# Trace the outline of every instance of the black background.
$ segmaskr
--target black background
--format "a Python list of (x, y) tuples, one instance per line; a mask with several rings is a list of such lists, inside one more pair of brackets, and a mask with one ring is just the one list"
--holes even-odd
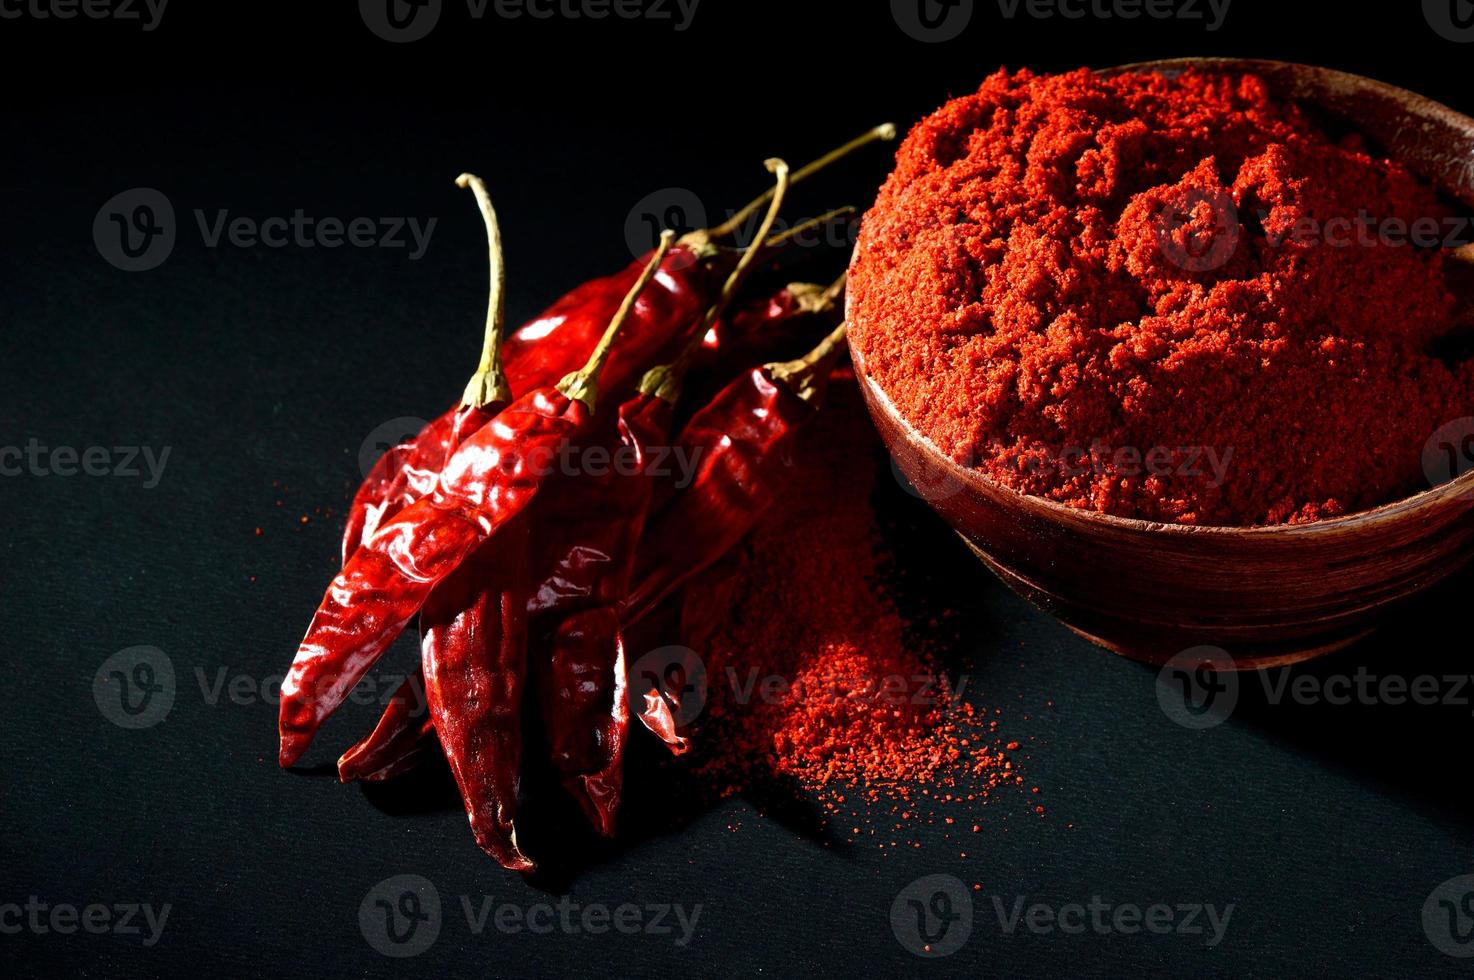
[[(1437, 884), (1472, 870), (1465, 756), (1471, 708), (1273, 704), (1250, 679), (1228, 724), (1194, 733), (1159, 709), (1152, 671), (1098, 651), (1002, 589), (917, 502), (891, 487), (881, 497), (916, 585), (966, 610), (967, 639), (954, 654), (979, 706), (996, 707), (1048, 814), (1020, 794), (976, 811), (983, 829), (961, 847), (924, 827), (921, 849), (846, 848), (738, 799), (667, 822), (659, 814), (682, 807), (646, 773), (619, 845), (591, 851), (573, 830), (544, 831), (543, 847), (563, 854), (568, 873), (530, 885), (480, 855), (442, 778), (376, 794), (338, 785), (323, 767), (376, 713), (354, 705), (326, 729), (304, 775), (277, 770), (274, 705), (207, 698), (199, 677), (266, 680), (284, 668), (335, 564), (341, 510), (359, 477), (358, 448), (378, 424), (442, 410), (473, 367), (485, 295), (482, 225), (453, 176), (473, 168), (491, 181), (508, 249), (511, 318), (522, 321), (570, 285), (627, 262), (626, 218), (650, 191), (686, 187), (717, 216), (764, 187), (763, 157), (780, 153), (795, 164), (885, 118), (905, 125), (1003, 64), (1049, 70), (1205, 53), (1324, 63), (1408, 87), (1470, 112), (1469, 47), (1440, 38), (1415, 2), (1378, 9), (1234, 0), (1221, 30), (1186, 21), (1007, 18), (980, 0), (966, 32), (943, 44), (909, 38), (885, 4), (702, 0), (688, 31), (652, 21), (471, 20), (454, 0), (428, 39), (392, 46), (369, 33), (352, 2), (174, 2), (154, 32), (123, 22), (0, 20), (0, 237), (0, 445), (170, 447), (163, 480), (25, 475), (1, 477), (0, 632), (10, 684), (0, 723), (0, 902), (171, 904), (164, 936), (0, 934), (7, 969), (33, 974), (403, 975), (938, 974), (1437, 975), (1468, 968), (1428, 942), (1420, 910)], [(1369, 641), (1299, 671), (1320, 677), (1368, 669), (1407, 676), (1467, 669), (1467, 574), (1440, 587)], [(470, 933), (459, 897), (529, 905), (566, 895), (575, 903), (701, 903), (701, 918), (688, 946), (663, 936)], [(1048, 902), (1235, 904), (1226, 937), (1211, 949), (1201, 936), (1004, 934), (992, 897)], [(234, 216), (439, 217), (429, 250), (205, 247), (192, 212), (225, 208)], [(929, 962), (905, 950), (890, 930), (890, 904), (907, 883), (933, 873), (980, 884), (972, 936), (960, 953)], [(161, 189), (178, 213), (178, 244), (160, 268), (132, 275), (109, 266), (93, 244), (93, 218), (111, 196), (138, 186)], [(370, 887), (401, 872), (429, 878), (446, 908), (439, 940), (414, 960), (381, 957), (359, 932), (358, 907)], [(161, 648), (177, 671), (176, 703), (162, 724), (132, 732), (108, 722), (92, 697), (93, 676), (111, 653), (137, 644)], [(888, 166), (874, 149), (796, 197), (797, 215), (869, 200)], [(815, 279), (842, 269), (843, 252), (814, 250)]]

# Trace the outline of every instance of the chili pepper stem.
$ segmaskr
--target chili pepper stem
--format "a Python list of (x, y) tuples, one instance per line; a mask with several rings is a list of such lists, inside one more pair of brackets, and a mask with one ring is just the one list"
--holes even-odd
[(482, 408), (489, 404), (511, 401), (511, 390), (502, 368), (500, 350), (505, 318), (505, 272), (499, 223), (487, 189), (480, 177), (464, 172), (455, 180), (458, 187), (471, 189), (477, 200), (487, 229), (490, 272), (490, 281), (487, 316), (480, 362), (477, 370), (468, 383), (462, 398), (463, 407)]
[(639, 391), (644, 394), (651, 394), (673, 404), (678, 400), (681, 386), (690, 363), (712, 325), (728, 307), (745, 281), (752, 266), (782, 207), (791, 179), (787, 163), (777, 158), (771, 158), (764, 162), (768, 170), (776, 176), (775, 185), (770, 195), (771, 202), (758, 232), (725, 282), (718, 298), (707, 311), (691, 338), (673, 363), (653, 368), (642, 378)]
[(847, 323), (842, 323), (812, 350), (801, 358), (789, 362), (773, 363), (765, 366), (772, 379), (788, 385), (802, 400), (811, 401), (824, 389), (830, 367), (847, 342)]
[[(803, 166), (793, 173), (790, 183), (797, 183), (856, 151), (876, 141), (888, 141), (894, 139), (897, 132), (893, 123), (885, 123), (870, 130), (858, 137)], [(683, 239), (683, 243), (703, 244), (732, 234), (772, 199), (775, 190), (771, 189), (750, 202), (718, 226), (692, 233)], [(755, 236), (755, 241), (761, 241), (764, 235)]]
[(829, 222), (843, 217), (847, 218), (856, 215), (857, 209), (853, 206), (846, 205), (794, 226), (767, 239), (764, 243), (765, 247), (772, 248), (780, 246), (801, 235)]
[(809, 315), (821, 314), (832, 309), (843, 293), (847, 280), (847, 273), (843, 273), (827, 287), (805, 282), (789, 284), (786, 288), (800, 311)]
[(668, 230), (661, 233), (659, 245), (636, 282), (625, 297), (585, 365), (580, 371), (569, 374), (559, 382), (558, 389), (569, 398), (581, 401), (593, 412), (596, 403), (598, 377), (608, 359), (614, 341), (634, 307), (640, 294), (655, 275), (674, 242), (674, 233)]

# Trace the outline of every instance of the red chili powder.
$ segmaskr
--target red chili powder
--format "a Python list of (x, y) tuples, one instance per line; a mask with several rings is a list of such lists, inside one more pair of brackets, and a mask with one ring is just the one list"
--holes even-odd
[[(886, 591), (884, 567), (887, 556), (872, 503), (878, 448), (853, 382), (834, 385), (830, 402), (809, 433), (787, 492), (734, 557), (688, 586), (683, 619), (686, 642), (703, 657), (709, 691), (694, 743), (693, 770), (724, 795), (744, 790), (757, 780), (790, 779), (819, 796), (830, 813), (838, 814), (851, 790), (863, 801), (906, 802), (923, 795), (936, 804), (984, 799), (1001, 784), (1022, 784), (996, 733), (998, 724), (958, 696), (927, 651), (915, 649), (922, 631), (903, 619)], [(919, 806), (896, 807), (902, 820), (926, 817)]]
[(1420, 454), (1435, 429), (1474, 410), (1474, 367), (1429, 355), (1429, 344), (1450, 326), (1453, 308), (1444, 249), (1405, 244), (1410, 223), (1448, 218), (1449, 209), (1403, 165), (1373, 155), (1357, 135), (1335, 136), (1302, 107), (1273, 98), (1259, 77), (1188, 72), (1174, 79), (1144, 73), (1103, 78), (1084, 70), (1058, 76), (1000, 72), (915, 126), (862, 229), (850, 274), (851, 337), (869, 372), (913, 425), (949, 455), (1018, 491), (1101, 512), (1164, 522), (1241, 525), (1308, 522), (1378, 505), (1426, 487)]

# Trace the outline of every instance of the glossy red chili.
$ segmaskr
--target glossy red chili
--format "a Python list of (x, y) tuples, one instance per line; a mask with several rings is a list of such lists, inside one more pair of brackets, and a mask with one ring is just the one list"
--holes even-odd
[[(747, 533), (777, 497), (794, 462), (793, 452), (799, 432), (813, 417), (821, 403), (833, 365), (844, 348), (845, 328), (841, 325), (804, 359), (755, 369), (729, 385), (685, 426), (676, 441), (700, 460), (694, 480), (648, 521), (639, 548), (634, 584), (620, 614), (626, 625), (640, 621), (692, 576), (728, 553)], [(661, 713), (641, 713), (641, 720), (658, 736), (670, 725)]]
[[(606, 374), (605, 385), (611, 391), (623, 390), (649, 364), (660, 363), (679, 346), (684, 331), (710, 304), (717, 288), (737, 262), (739, 254), (716, 243), (736, 232), (772, 198), (771, 190), (755, 199), (721, 225), (688, 235), (670, 252), (653, 289), (648, 291), (626, 331), (627, 337)], [(541, 315), (512, 333), (505, 343), (502, 363), (514, 392), (552, 384), (584, 362), (619, 302), (649, 259), (648, 253), (617, 273), (584, 283), (559, 299)], [(457, 440), (488, 420), (471, 416), (456, 419), (464, 404), (455, 405), (425, 426), (412, 440), (386, 451), (362, 483), (350, 505), (343, 543), (343, 561), (393, 513), (427, 493)], [(883, 123), (792, 173), (790, 183), (797, 183), (874, 141), (895, 139), (895, 126)], [(815, 223), (842, 213), (843, 209), (820, 218)], [(792, 230), (774, 241), (791, 237)]]
[(598, 379), (633, 301), (620, 308), (584, 368), (550, 388), (539, 388), (525, 394), (453, 452), (432, 493), (402, 510), (354, 552), (325, 595), (284, 682), (280, 706), (281, 765), (290, 766), (300, 757), (319, 727), (424, 605), (432, 590), (521, 511), (556, 474), (553, 462), (562, 444), (576, 442), (589, 421), (596, 396)]

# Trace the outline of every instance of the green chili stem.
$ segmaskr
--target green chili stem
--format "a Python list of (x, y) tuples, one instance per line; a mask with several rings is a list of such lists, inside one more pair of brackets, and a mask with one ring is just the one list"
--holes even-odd
[(479, 206), (487, 229), (490, 273), (488, 308), (479, 367), (467, 385), (462, 398), (463, 407), (480, 408), (492, 403), (511, 401), (511, 390), (502, 368), (500, 351), (505, 321), (505, 271), (499, 223), (487, 189), (480, 177), (464, 172), (455, 180), (458, 187), (472, 189)]
[(674, 233), (668, 230), (662, 233), (657, 248), (636, 282), (626, 295), (585, 365), (580, 371), (570, 374), (559, 382), (558, 387), (567, 397), (581, 401), (592, 411), (596, 403), (598, 378), (610, 355), (614, 341), (633, 309), (641, 293), (655, 275), (674, 242)]
[[(895, 124), (887, 123), (876, 127), (800, 168), (791, 175), (790, 184), (796, 184), (857, 150), (877, 141), (894, 139), (896, 135)], [(771, 189), (749, 203), (723, 223), (700, 234), (706, 240), (710, 240), (725, 237), (731, 234), (772, 199), (775, 191)], [(761, 242), (763, 236), (759, 235), (755, 240)]]

